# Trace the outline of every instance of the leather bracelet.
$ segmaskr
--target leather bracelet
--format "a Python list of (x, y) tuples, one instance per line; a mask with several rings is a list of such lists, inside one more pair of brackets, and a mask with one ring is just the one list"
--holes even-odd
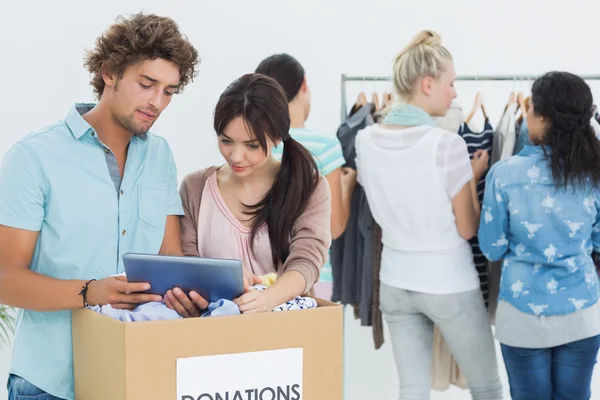
[(89, 306), (88, 302), (87, 301), (87, 293), (89, 285), (92, 282), (97, 280), (95, 279), (90, 279), (92, 280), (88, 280), (82, 288), (81, 292), (78, 294), (82, 296), (83, 300), (83, 308), (85, 308)]

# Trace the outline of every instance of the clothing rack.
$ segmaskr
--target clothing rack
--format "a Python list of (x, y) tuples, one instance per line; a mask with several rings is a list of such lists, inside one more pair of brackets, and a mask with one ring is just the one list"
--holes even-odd
[[(347, 117), (346, 94), (347, 94), (346, 85), (349, 82), (392, 82), (392, 76), (351, 76), (343, 74), (341, 76), (341, 122), (343, 123)], [(540, 75), (460, 75), (456, 77), (456, 81), (510, 81), (522, 83), (524, 81), (526, 82), (536, 80)], [(585, 80), (595, 80), (600, 81), (600, 75), (578, 75)], [(343, 366), (343, 391), (345, 395), (345, 391), (347, 375), (347, 368)], [(344, 355), (346, 352), (346, 336), (344, 331), (343, 339)], [(345, 315), (346, 311), (344, 308), (344, 326), (345, 324)]]
[[(347, 82), (390, 82), (393, 78), (390, 76), (351, 76), (343, 74), (341, 76), (341, 121), (344, 122), (347, 117), (346, 94), (346, 86)], [(460, 75), (456, 77), (456, 81), (511, 81), (515, 82), (532, 81), (538, 78), (541, 75)], [(600, 80), (600, 75), (578, 75), (585, 80)]]

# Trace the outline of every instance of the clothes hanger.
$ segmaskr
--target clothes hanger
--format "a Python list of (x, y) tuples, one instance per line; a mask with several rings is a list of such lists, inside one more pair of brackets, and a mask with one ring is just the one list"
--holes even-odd
[(359, 93), (357, 97), (357, 99), (355, 103), (355, 106), (360, 107), (364, 106), (367, 102), (367, 100), (365, 92), (365, 80), (363, 79), (362, 89)]
[(380, 102), (379, 97), (379, 85), (378, 81), (374, 81), (374, 89), (371, 98), (371, 114), (373, 118), (374, 121), (377, 122), (380, 120), (382, 108), (382, 102)]
[(474, 116), (476, 114), (477, 110), (481, 108), (482, 106), (482, 99), (481, 92), (477, 92), (476, 94), (474, 103), (472, 108), (470, 112), (465, 119), (465, 123), (468, 124)]
[[(523, 91), (519, 91), (518, 95), (517, 96), (517, 101), (519, 102), (519, 106), (521, 110), (521, 114), (519, 118), (519, 123), (522, 121), (526, 114), (528, 109), (527, 103), (525, 95)], [(522, 78), (521, 81), (522, 83)]]
[(367, 104), (367, 100), (366, 96), (364, 92), (364, 78), (363, 80), (362, 89), (359, 93), (355, 102), (350, 111), (349, 116), (351, 116), (355, 114), (360, 108), (366, 104)]
[(364, 106), (367, 102), (366, 96), (364, 92), (361, 91), (359, 94), (355, 103), (356, 106), (360, 107)]
[[(372, 96), (372, 101), (371, 101), (374, 107), (374, 109), (375, 111), (379, 111), (381, 109), (380, 106), (378, 94), (376, 90), (375, 90)], [(377, 90), (377, 87), (376, 88)]]
[(528, 111), (530, 106), (531, 100), (531, 93), (532, 83), (530, 78), (527, 78), (527, 86), (528, 94), (525, 98), (523, 102), (524, 102), (526, 112)]
[(393, 99), (391, 89), (391, 82), (389, 82), (385, 91), (382, 97), (383, 99), (382, 103), (383, 101), (382, 109), (385, 109), (389, 107), (393, 101)]
[(489, 119), (485, 106), (482, 98), (480, 107), (484, 117), (485, 121), (487, 122)]
[[(481, 109), (482, 113), (487, 121), (488, 117), (485, 107), (483, 103), (483, 96), (481, 91), (477, 91), (475, 99), (474, 104), (470, 112), (466, 118), (465, 119), (465, 123), (468, 124), (476, 113), (478, 109)], [(476, 81), (479, 88), (479, 82), (477, 76)]]
[(516, 99), (516, 91), (515, 93), (516, 85), (516, 79), (517, 78), (513, 77), (513, 87), (511, 92), (510, 93), (505, 110), (509, 107), (508, 106), (514, 103), (515, 103)]
[(515, 115), (520, 114), (517, 118), (517, 123), (521, 123), (523, 118), (526, 113), (526, 109), (524, 99), (524, 95), (522, 91), (522, 77), (520, 77), (519, 84), (519, 89), (516, 95), (516, 99), (517, 107), (515, 111)]
[(388, 92), (386, 96), (386, 106), (390, 106), (393, 102), (394, 101), (393, 94), (389, 92)]

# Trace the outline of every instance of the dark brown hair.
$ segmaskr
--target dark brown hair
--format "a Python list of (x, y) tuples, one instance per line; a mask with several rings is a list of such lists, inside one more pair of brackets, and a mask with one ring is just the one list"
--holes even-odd
[(578, 76), (567, 72), (549, 72), (536, 80), (532, 87), (532, 104), (534, 114), (547, 118), (549, 122), (549, 127), (544, 136), (543, 143), (544, 151), (549, 148), (547, 156), (549, 160), (554, 182), (558, 186), (566, 187), (570, 184), (589, 187), (590, 182), (596, 188), (600, 183), (600, 142), (596, 137), (590, 123), (593, 115), (593, 97), (590, 88), (584, 80)]
[(105, 85), (102, 75), (104, 70), (116, 73), (120, 79), (128, 67), (146, 60), (164, 59), (178, 65), (180, 74), (179, 86), (177, 91), (181, 91), (197, 74), (197, 67), (199, 63), (198, 52), (187, 39), (180, 33), (178, 25), (171, 18), (148, 14), (139, 13), (127, 18), (119, 16), (115, 24), (111, 25), (96, 41), (96, 45), (93, 50), (86, 52), (85, 62), (84, 64), (91, 74), (91, 84), (98, 99), (102, 97)]
[(259, 228), (263, 223), (267, 223), (274, 264), (285, 261), (289, 254), (292, 229), (295, 222), (305, 209), (311, 196), (318, 185), (319, 178), (316, 163), (307, 149), (289, 136), (290, 122), (288, 104), (284, 90), (274, 79), (260, 74), (246, 74), (229, 85), (220, 97), (215, 109), (214, 126), (217, 135), (222, 135), (227, 125), (234, 119), (241, 116), (248, 128), (255, 136), (263, 150), (267, 155), (267, 137), (274, 142), (283, 141), (284, 147), (280, 170), (277, 174), (270, 190), (261, 201), (253, 205), (243, 205), (248, 208), (247, 214), (254, 217), (251, 236), (252, 244)]
[(273, 55), (267, 58), (260, 63), (255, 72), (269, 76), (275, 79), (282, 87), (286, 94), (288, 102), (291, 102), (297, 95), (304, 81), (305, 73), (304, 69), (300, 63), (293, 57), (285, 53)]

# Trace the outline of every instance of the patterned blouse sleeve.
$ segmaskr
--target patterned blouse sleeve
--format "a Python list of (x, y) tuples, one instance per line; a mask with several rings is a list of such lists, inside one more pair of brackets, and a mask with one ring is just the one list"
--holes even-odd
[(490, 170), (486, 178), (486, 186), (478, 234), (480, 248), (488, 259), (492, 261), (500, 260), (507, 253), (509, 244), (508, 240), (509, 218), (507, 200), (497, 176), (497, 167), (502, 164), (496, 164)]

